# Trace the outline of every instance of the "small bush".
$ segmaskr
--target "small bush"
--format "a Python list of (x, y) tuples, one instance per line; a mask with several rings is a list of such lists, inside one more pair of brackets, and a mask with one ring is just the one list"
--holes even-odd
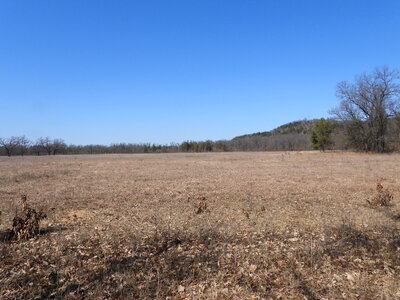
[(39, 232), (39, 222), (47, 217), (42, 211), (36, 211), (35, 209), (31, 208), (27, 200), (27, 196), (23, 194), (21, 198), (22, 202), (22, 213), (19, 215), (17, 210), (16, 215), (14, 218), (11, 233), (11, 238), (17, 240), (26, 240), (35, 237)]
[(205, 212), (209, 212), (208, 205), (206, 201), (206, 199), (204, 196), (198, 203), (196, 207), (196, 214), (200, 214)]
[(373, 197), (371, 201), (367, 200), (369, 204), (373, 205), (374, 206), (389, 206), (391, 202), (393, 199), (393, 193), (388, 190), (389, 189), (384, 189), (384, 188), (381, 183), (378, 183), (376, 189), (376, 195)]

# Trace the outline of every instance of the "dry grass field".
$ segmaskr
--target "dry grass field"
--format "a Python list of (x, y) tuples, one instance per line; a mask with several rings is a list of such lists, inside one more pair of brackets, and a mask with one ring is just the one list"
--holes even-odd
[[(400, 154), (380, 155), (347, 153), (275, 152), (271, 153), (232, 153), (113, 155), (0, 158), (0, 208), (1, 213), (0, 235), (0, 299), (282, 299), (400, 299)], [(41, 221), (40, 234), (29, 240), (9, 240), (9, 233), (15, 213), (21, 206), (21, 195), (25, 195), (33, 208), (42, 209), (48, 217)], [(394, 196), (389, 206), (373, 205), (378, 181)]]

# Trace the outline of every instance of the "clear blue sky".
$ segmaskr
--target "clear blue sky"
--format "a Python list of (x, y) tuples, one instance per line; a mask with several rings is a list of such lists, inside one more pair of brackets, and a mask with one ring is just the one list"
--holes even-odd
[(159, 143), (180, 142), (184, 140), (228, 139), (241, 134), (269, 130), (286, 122), (307, 118), (327, 117), (329, 109), (336, 105), (335, 90), (338, 81), (352, 80), (356, 74), (384, 65), (398, 68), (400, 59), (400, 1), (361, 1), (341, 0), (337, 1), (197, 0), (127, 0), (109, 1), (95, 0), (0, 0), (0, 136), (25, 135), (33, 139), (42, 136), (62, 138), (68, 143), (79, 144), (125, 142), (150, 142)]

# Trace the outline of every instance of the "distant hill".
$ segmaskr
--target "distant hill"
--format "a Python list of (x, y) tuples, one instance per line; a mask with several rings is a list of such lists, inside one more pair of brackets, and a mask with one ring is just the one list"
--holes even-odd
[(233, 140), (255, 137), (267, 137), (279, 135), (294, 134), (300, 134), (307, 135), (311, 134), (311, 132), (314, 126), (317, 119), (312, 119), (314, 120), (303, 120), (287, 123), (276, 128), (270, 131), (259, 132), (255, 133), (238, 136), (232, 139)]

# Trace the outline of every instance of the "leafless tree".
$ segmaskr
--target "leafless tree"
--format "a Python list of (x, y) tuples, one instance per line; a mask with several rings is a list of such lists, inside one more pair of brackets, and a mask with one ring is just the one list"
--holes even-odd
[(37, 140), (36, 145), (36, 146), (44, 151), (49, 155), (53, 155), (58, 151), (56, 150), (58, 147), (58, 139), (54, 140), (48, 137), (41, 137)]
[(52, 143), (52, 154), (55, 155), (58, 153), (65, 151), (66, 145), (64, 141), (65, 140), (59, 139), (54, 139)]
[(23, 156), (24, 154), (28, 152), (28, 150), (31, 145), (31, 141), (24, 135), (23, 136), (17, 137), (17, 148), (19, 149), (19, 153)]
[(12, 155), (13, 155), (16, 150), (18, 146), (18, 137), (17, 137), (11, 136), (13, 137), (5, 138), (0, 138), (0, 146), (3, 147), (6, 153), (6, 155), (10, 157)]
[(386, 151), (386, 137), (389, 118), (394, 117), (398, 112), (398, 107), (400, 99), (399, 71), (392, 70), (387, 67), (376, 68), (371, 74), (363, 74), (357, 77), (354, 83), (340, 82), (337, 87), (337, 96), (341, 101), (339, 107), (331, 111), (334, 116), (343, 121), (346, 126), (348, 136), (352, 145), (359, 150), (381, 152)]
[(53, 150), (53, 144), (52, 140), (48, 137), (40, 137), (36, 142), (36, 144), (37, 148), (42, 149), (49, 155), (51, 155)]
[(54, 140), (48, 137), (40, 137), (37, 141), (35, 147), (35, 148), (40, 150), (41, 149), (45, 151), (48, 155), (56, 155), (56, 154), (64, 151), (67, 147), (63, 139), (54, 139)]

